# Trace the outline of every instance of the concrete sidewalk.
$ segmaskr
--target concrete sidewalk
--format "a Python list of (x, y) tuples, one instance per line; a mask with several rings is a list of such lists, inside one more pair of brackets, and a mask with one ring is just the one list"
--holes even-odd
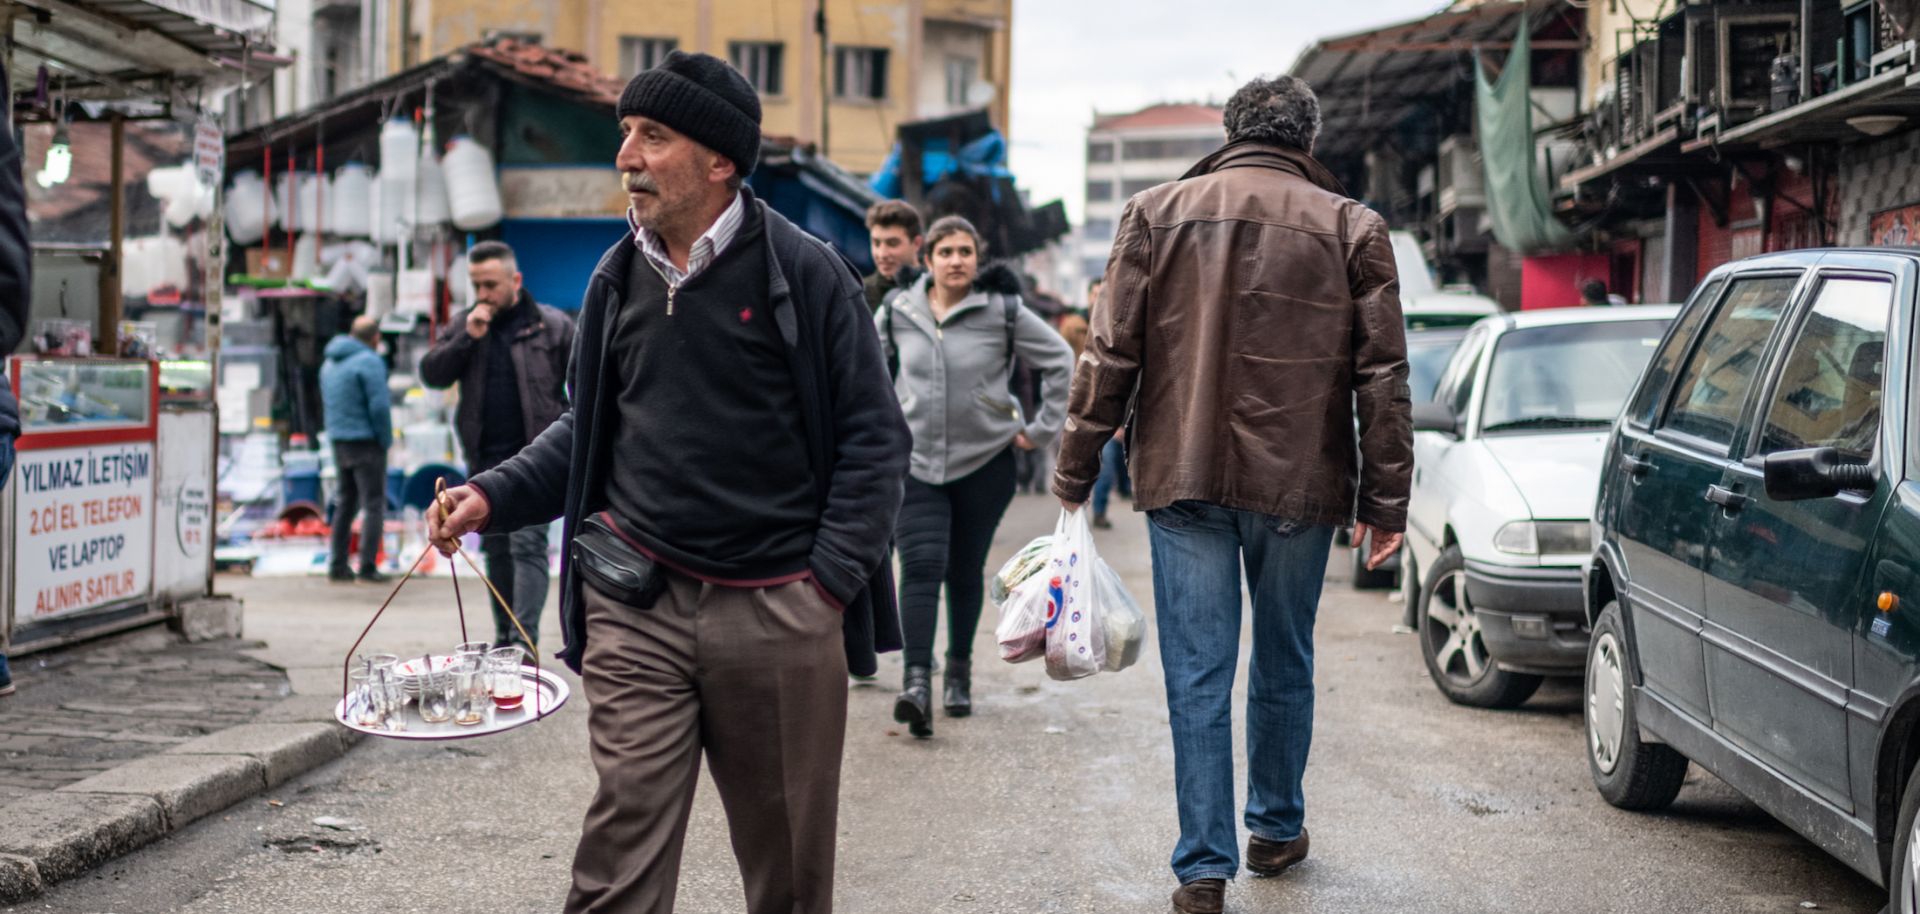
[(330, 694), (300, 694), (285, 671), (253, 655), (266, 645), (233, 637), (239, 634), (234, 606), (226, 605), (191, 615), (184, 634), (157, 627), (15, 659), (12, 672), (19, 692), (0, 701), (0, 904), (36, 897), (50, 885), (74, 877), (342, 755), (360, 736), (332, 722)]

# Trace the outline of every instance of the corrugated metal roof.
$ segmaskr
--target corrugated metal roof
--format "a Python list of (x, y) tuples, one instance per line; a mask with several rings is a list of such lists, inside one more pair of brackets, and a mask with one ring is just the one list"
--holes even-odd
[(1288, 72), (1312, 85), (1322, 105), (1323, 127), (1316, 153), (1323, 156), (1353, 155), (1367, 149), (1419, 107), (1433, 99), (1451, 97), (1471, 81), (1470, 52), (1475, 45), (1503, 45), (1510, 42), (1522, 11), (1532, 13), (1536, 27), (1544, 22), (1546, 12), (1565, 5), (1563, 0), (1495, 0), (1476, 6), (1451, 9), (1434, 15), (1357, 33), (1323, 39), (1305, 51)]
[(271, 55), (272, 6), (247, 0), (8, 0), (0, 5), (24, 7), (30, 14), (14, 17), (12, 36), (16, 50), (10, 75), (16, 91), (31, 90), (43, 65), (52, 81), (72, 97), (119, 101), (164, 99), (170, 91), (191, 86), (216, 86), (236, 83), (249, 74), (259, 77), (285, 61)]

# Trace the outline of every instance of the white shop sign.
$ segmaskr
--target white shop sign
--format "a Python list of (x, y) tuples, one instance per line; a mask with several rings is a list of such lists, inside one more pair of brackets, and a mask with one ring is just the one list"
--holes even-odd
[(15, 507), (14, 602), (16, 623), (37, 622), (148, 596), (152, 581), (154, 485), (154, 447), (150, 442), (101, 445), (19, 453), (12, 481)]

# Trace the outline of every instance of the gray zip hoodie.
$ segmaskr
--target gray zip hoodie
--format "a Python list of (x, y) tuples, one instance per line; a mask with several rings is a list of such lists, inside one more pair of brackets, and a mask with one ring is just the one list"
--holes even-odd
[(929, 278), (925, 277), (892, 297), (875, 315), (884, 342), (890, 318), (899, 369), (894, 386), (913, 438), (910, 475), (921, 482), (940, 486), (975, 472), (1012, 444), (1022, 431), (1040, 448), (1047, 448), (1063, 429), (1073, 359), (1070, 347), (1044, 320), (1024, 306), (1018, 306), (1013, 335), (1018, 356), (1042, 378), (1040, 414), (1028, 422), (1009, 389), (1010, 358), (1007, 349), (1008, 332), (1004, 309), (986, 291), (975, 291), (949, 313), (944, 323), (935, 321), (928, 298)]

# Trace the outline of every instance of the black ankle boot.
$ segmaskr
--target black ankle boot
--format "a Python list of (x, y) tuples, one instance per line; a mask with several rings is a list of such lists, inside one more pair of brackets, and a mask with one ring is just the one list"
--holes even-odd
[(958, 718), (970, 716), (972, 710), (970, 668), (970, 659), (958, 659), (948, 656), (944, 681), (944, 691), (943, 702), (945, 711), (948, 716)]
[(924, 739), (932, 735), (930, 667), (925, 665), (907, 665), (905, 673), (903, 690), (897, 698), (894, 713), (895, 721), (908, 725), (910, 732), (914, 737)]

